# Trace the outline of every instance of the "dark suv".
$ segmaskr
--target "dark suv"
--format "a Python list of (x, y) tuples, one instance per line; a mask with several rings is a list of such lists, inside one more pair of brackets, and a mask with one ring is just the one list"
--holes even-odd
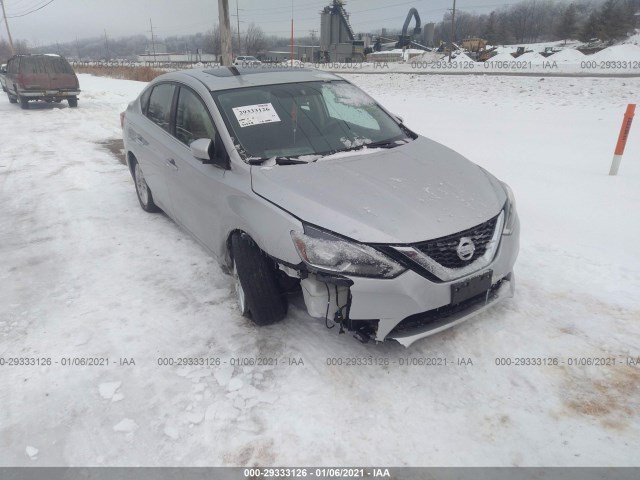
[(6, 89), (9, 100), (12, 104), (20, 101), (20, 106), (24, 109), (28, 108), (30, 100), (43, 100), (49, 102), (59, 102), (66, 99), (70, 107), (77, 107), (78, 97), (80, 92), (78, 79), (73, 69), (66, 59), (58, 55), (52, 54), (20, 54), (12, 57), (7, 61)]

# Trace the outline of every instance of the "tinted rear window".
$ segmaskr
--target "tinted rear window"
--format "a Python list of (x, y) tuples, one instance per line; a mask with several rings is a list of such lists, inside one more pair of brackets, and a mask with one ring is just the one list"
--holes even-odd
[(54, 73), (75, 74), (72, 68), (66, 60), (60, 57), (50, 56), (37, 56), (35, 57), (23, 57), (20, 62), (20, 69), (22, 74), (37, 74)]

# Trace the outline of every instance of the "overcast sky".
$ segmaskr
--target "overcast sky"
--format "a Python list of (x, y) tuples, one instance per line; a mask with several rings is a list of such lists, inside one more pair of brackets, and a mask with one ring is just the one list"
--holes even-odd
[[(149, 35), (149, 18), (153, 21), (154, 33), (161, 37), (206, 31), (218, 22), (218, 0), (55, 0), (34, 13), (27, 13), (46, 4), (51, 0), (4, 0), (13, 39), (23, 39), (36, 46), (104, 35), (105, 30), (110, 38), (138, 34)], [(376, 31), (382, 27), (401, 28), (410, 7), (416, 7), (424, 23), (441, 20), (444, 12), (452, 6), (452, 0), (348, 0), (345, 6), (355, 32)], [(261, 26), (265, 33), (286, 36), (290, 35), (290, 21), (292, 14), (292, 0), (229, 0), (230, 11), (234, 14), (238, 3), (241, 32), (251, 21)], [(332, 0), (294, 0), (293, 13), (296, 36), (308, 35), (312, 28), (319, 32), (320, 20), (319, 11)], [(483, 13), (489, 12), (499, 6), (516, 0), (498, 3), (500, 0), (457, 0), (456, 8)], [(3, 21), (0, 27), (1, 37), (6, 39), (6, 31)], [(233, 15), (230, 20), (235, 24), (237, 18)]]

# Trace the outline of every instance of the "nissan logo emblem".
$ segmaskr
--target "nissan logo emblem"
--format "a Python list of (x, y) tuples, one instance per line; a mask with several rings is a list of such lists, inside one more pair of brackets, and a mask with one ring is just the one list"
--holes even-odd
[(475, 246), (473, 242), (470, 238), (466, 237), (461, 237), (456, 250), (458, 256), (461, 260), (466, 261), (470, 260), (473, 256), (475, 251)]

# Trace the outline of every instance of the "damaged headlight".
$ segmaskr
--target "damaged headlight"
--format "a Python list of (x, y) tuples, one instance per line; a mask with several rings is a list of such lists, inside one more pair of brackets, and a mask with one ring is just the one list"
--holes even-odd
[(515, 223), (516, 217), (516, 209), (515, 198), (511, 189), (506, 183), (502, 182), (501, 183), (507, 195), (507, 202), (505, 206), (505, 222), (503, 232), (504, 235), (509, 235), (513, 233), (513, 228)]
[(296, 249), (301, 259), (308, 265), (317, 269), (331, 272), (371, 277), (394, 278), (406, 269), (384, 254), (366, 245), (350, 242), (323, 231), (313, 228), (305, 228), (305, 234), (291, 230), (291, 236)]

